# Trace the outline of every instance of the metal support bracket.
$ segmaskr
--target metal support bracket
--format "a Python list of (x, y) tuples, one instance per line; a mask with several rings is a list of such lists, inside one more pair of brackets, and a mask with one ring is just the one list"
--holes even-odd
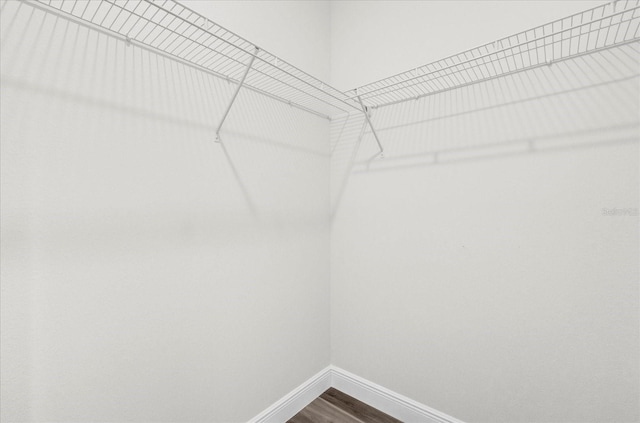
[(255, 51), (246, 67), (242, 77), (240, 80), (223, 116), (216, 130), (216, 137), (215, 142), (220, 143), (221, 141), (220, 136), (220, 132), (223, 125), (240, 90), (244, 84), (244, 82), (259, 51), (259, 47), (255, 47)]
[(368, 124), (372, 132), (380, 150), (378, 154), (380, 158), (384, 158), (384, 153), (383, 155), (384, 150), (381, 144), (377, 134), (369, 116), (369, 109), (368, 107), (364, 105), (360, 96), (358, 94), (357, 98), (362, 108), (362, 110), (365, 115)]

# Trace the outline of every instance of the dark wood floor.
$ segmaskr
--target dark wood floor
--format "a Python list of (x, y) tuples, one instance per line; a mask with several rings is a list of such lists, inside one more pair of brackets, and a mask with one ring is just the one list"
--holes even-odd
[(402, 422), (344, 393), (331, 387), (286, 423), (402, 423)]

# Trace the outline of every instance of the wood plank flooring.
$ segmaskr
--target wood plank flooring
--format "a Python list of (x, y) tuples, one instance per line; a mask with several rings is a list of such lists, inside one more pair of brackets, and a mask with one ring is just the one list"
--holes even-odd
[(402, 422), (344, 393), (333, 388), (330, 388), (312, 402), (286, 423), (402, 423)]

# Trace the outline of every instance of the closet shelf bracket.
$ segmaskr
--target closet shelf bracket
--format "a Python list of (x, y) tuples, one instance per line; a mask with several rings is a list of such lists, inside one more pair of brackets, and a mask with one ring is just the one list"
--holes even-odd
[(365, 106), (360, 96), (358, 94), (357, 98), (359, 102), (368, 124), (373, 134), (380, 151), (379, 151), (378, 155), (380, 158), (384, 158), (384, 150), (370, 118), (370, 107)]
[(254, 61), (259, 51), (259, 47), (255, 47), (254, 53), (248, 63), (242, 76), (230, 101), (216, 130), (216, 135), (215, 142), (219, 143), (221, 142), (220, 133), (222, 127), (238, 95), (240, 90), (244, 84), (246, 78), (248, 74), (252, 67)]

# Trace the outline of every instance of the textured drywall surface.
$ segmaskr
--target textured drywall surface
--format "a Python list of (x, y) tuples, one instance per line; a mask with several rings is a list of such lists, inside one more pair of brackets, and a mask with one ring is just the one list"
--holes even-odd
[[(10, 1), (2, 4), (2, 94), (1, 99), (2, 211), (2, 421), (240, 422), (248, 420), (329, 363), (328, 244), (328, 121), (247, 91), (241, 92), (222, 130), (223, 146), (214, 143), (216, 127), (235, 87), (219, 79), (41, 11), (21, 2)], [(315, 14), (316, 7), (310, 4), (307, 12)]]
[(333, 364), (467, 422), (637, 422), (639, 417), (638, 218), (639, 120), (638, 45), (628, 46), (373, 111), (372, 119), (385, 150), (385, 159), (376, 159), (377, 146), (368, 128), (361, 137), (363, 118), (343, 119), (332, 124), (332, 200), (334, 216), (331, 253), (332, 357)]

